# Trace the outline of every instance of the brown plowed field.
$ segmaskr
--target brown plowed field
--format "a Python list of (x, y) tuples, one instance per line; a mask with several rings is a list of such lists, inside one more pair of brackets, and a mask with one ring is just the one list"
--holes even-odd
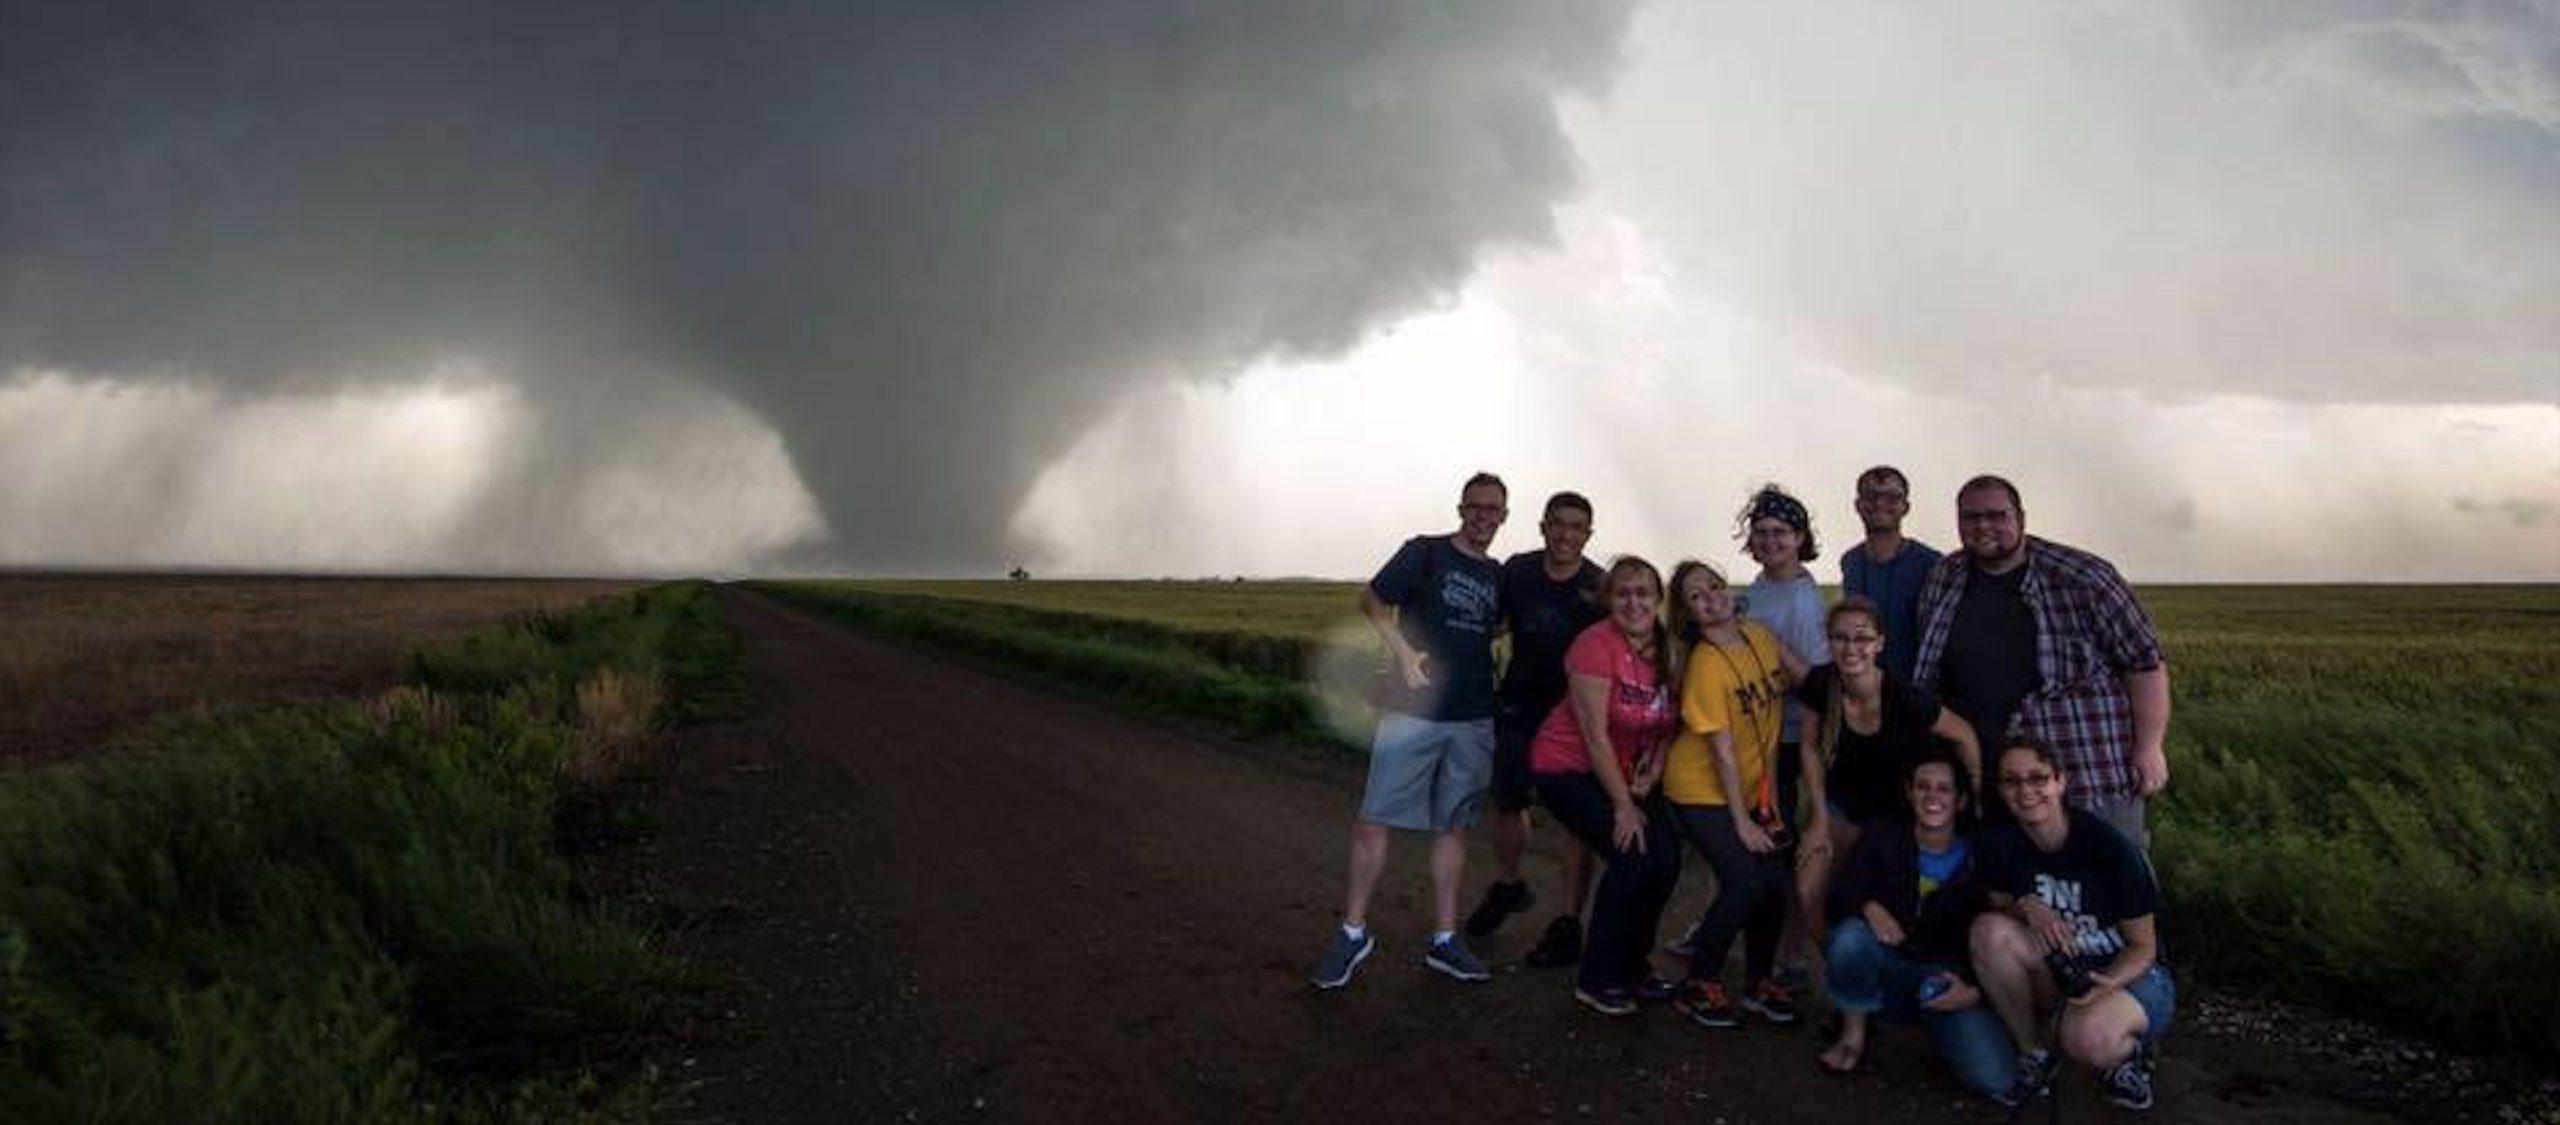
[[(1999, 1121), (2006, 1113), (1963, 1095), (1934, 1069), (1915, 1031), (1885, 1030), (1864, 1073), (1844, 1081), (1817, 1071), (1815, 1032), (1755, 1025), (1716, 1034), (1659, 1010), (1605, 1022), (1572, 1003), (1567, 973), (1516, 967), (1542, 911), (1479, 945), (1497, 979), (1466, 986), (1428, 972), (1417, 957), (1427, 921), (1420, 842), (1400, 839), (1372, 919), (1382, 946), (1348, 989), (1318, 995), (1302, 977), (1337, 914), (1356, 764), (1179, 732), (850, 634), (746, 592), (723, 592), (761, 698), (755, 719), (695, 735), (671, 786), (665, 830), (638, 855), (695, 908), (680, 951), (723, 974), (703, 1024), (686, 1030), (669, 1118), (733, 1122), (950, 1120), (1041, 1121)], [(2325, 1122), (2375, 1117), (2322, 1096), (2322, 1079), (2258, 1048), (2199, 1032), (2172, 1038), (2153, 1121)], [(2067, 1116), (2084, 1122), (2111, 1115), (2084, 1075), (2065, 1081)], [(1673, 918), (1695, 917), (1702, 866), (1686, 878)]]
[(633, 581), (186, 575), (0, 574), (0, 745), (0, 765), (57, 759), (94, 750), (135, 721), (200, 706), (252, 704), (358, 695), (392, 686), (402, 653), (448, 640), (517, 612), (563, 608), (642, 585)]

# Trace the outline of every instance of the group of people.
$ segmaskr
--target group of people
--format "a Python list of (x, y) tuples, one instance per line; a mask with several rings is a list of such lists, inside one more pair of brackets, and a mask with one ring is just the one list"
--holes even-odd
[[(1902, 471), (1880, 465), (1857, 477), (1855, 504), (1866, 535), (1841, 558), (1843, 598), (1827, 607), (1807, 565), (1820, 555), (1806, 505), (1774, 484), (1754, 491), (1735, 522), (1757, 573), (1739, 589), (1708, 562), (1682, 561), (1669, 574), (1633, 555), (1600, 567), (1586, 557), (1594, 509), (1580, 493), (1556, 492), (1540, 513), (1541, 548), (1497, 562), (1490, 549), (1508, 513), (1508, 487), (1487, 472), (1464, 483), (1455, 533), (1410, 538), (1364, 588), (1362, 610), (1388, 649), (1366, 787), (1353, 829), (1344, 913), (1310, 979), (1319, 990), (1345, 987), (1377, 946), (1366, 919), (1395, 828), (1429, 833), (1434, 927), (1423, 962), (1461, 982), (1492, 977), (1469, 946), (1536, 902), (1522, 868), (1534, 802), (1568, 833), (1561, 908), (1525, 959), (1532, 966), (1578, 965), (1574, 998), (1601, 1017), (1626, 1017), (1657, 1001), (1703, 1027), (1794, 1023), (1816, 961), (1839, 1028), (1818, 1062), (1837, 1073), (1861, 1067), (1875, 1019), (1919, 1024), (1959, 1082), (2008, 1106), (2041, 1095), (2065, 1056), (2091, 1067), (2116, 1105), (2149, 1107), (2153, 1047), (2172, 1022), (2175, 986), (2161, 956), (2145, 806), (2167, 783), (2168, 677), (2153, 624), (2115, 568), (2090, 553), (2028, 534), (2018, 489), (1998, 476), (1974, 477), (1955, 493), (1959, 549), (1945, 556), (1902, 533), (1911, 491)], [(1657, 972), (1654, 950), (1687, 845), (1712, 869), (1715, 891), (1703, 915), (1663, 949), (1688, 961), (1678, 980)], [(1491, 801), (1497, 873), (1461, 930), (1457, 913), (1469, 831)], [(1727, 954), (1742, 941), (1741, 988), (1727, 990)], [(1498, 669), (1494, 641), (1507, 634), (1509, 657)]]

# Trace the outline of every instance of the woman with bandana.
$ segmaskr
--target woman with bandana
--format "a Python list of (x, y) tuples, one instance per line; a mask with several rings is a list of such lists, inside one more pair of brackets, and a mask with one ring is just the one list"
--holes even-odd
[[(1807, 507), (1774, 482), (1756, 490), (1736, 517), (1737, 535), (1760, 570), (1741, 596), (1742, 613), (1768, 629), (1795, 659), (1807, 668), (1829, 663), (1824, 604), (1817, 584), (1806, 565), (1820, 556)], [(1826, 869), (1838, 859), (1821, 777), (1800, 770), (1803, 718), (1795, 708), (1787, 708), (1780, 733), (1777, 786), (1779, 812), (1790, 831), (1801, 829), (1798, 864)], [(1790, 897), (1787, 921), (1780, 941), (1776, 979), (1791, 992), (1800, 992), (1808, 981), (1806, 969), (1822, 907), (1820, 900)], [(1799, 791), (1810, 788), (1811, 824), (1800, 824)]]

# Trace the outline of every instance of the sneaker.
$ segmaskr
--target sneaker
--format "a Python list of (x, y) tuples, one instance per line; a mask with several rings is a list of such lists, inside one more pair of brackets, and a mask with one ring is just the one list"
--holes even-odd
[(1460, 937), (1453, 935), (1446, 940), (1434, 943), (1423, 958), (1430, 968), (1461, 981), (1480, 982), (1490, 980), (1491, 974), (1484, 966), (1464, 945)]
[(1468, 936), (1480, 938), (1494, 933), (1511, 914), (1523, 911), (1535, 903), (1535, 896), (1525, 881), (1495, 881), (1488, 886), (1480, 902), (1465, 922), (1464, 930)]
[(1695, 957), (1699, 932), (1702, 927), (1702, 923), (1694, 923), (1677, 939), (1663, 946), (1665, 952), (1682, 957)]
[(2137, 1049), (2134, 1055), (2099, 1074), (2100, 1082), (2109, 1101), (2119, 1108), (2136, 1111), (2147, 1110), (2153, 1106), (2152, 1064), (2147, 1050)]
[(1773, 972), (1771, 981), (1793, 998), (1801, 998), (1810, 990), (1811, 981), (1807, 967), (1800, 965), (1778, 965)]
[(1712, 1028), (1730, 1028), (1738, 1026), (1739, 1021), (1720, 982), (1693, 979), (1683, 984), (1672, 1002), (1677, 1011), (1699, 1025)]
[(1355, 941), (1336, 926), (1333, 939), (1308, 979), (1319, 990), (1329, 990), (1341, 987), (1349, 982), (1358, 966), (1373, 952), (1376, 943), (1373, 935), (1365, 933)]
[(2039, 1049), (2019, 1054), (2010, 1084), (1992, 1095), (1992, 1100), (2001, 1105), (2014, 1108), (2043, 1095), (2049, 1091), (2056, 1064), (2048, 1050)]
[(1657, 1003), (1666, 1002), (1674, 998), (1680, 991), (1680, 983), (1658, 976), (1649, 975), (1631, 990), (1634, 998), (1641, 1001)]
[(1738, 1004), (1741, 1008), (1773, 1024), (1788, 1025), (1797, 1022), (1798, 1016), (1792, 996), (1773, 979), (1763, 981), (1748, 990)]
[(1582, 931), (1578, 919), (1569, 915), (1559, 915), (1549, 923), (1539, 941), (1525, 956), (1525, 963), (1532, 967), (1547, 968), (1578, 965), (1582, 951)]
[(1601, 1015), (1613, 1017), (1621, 1017), (1634, 1014), (1638, 1009), (1637, 1005), (1626, 991), (1613, 988), (1595, 990), (1577, 986), (1574, 993), (1576, 999), (1584, 1006)]

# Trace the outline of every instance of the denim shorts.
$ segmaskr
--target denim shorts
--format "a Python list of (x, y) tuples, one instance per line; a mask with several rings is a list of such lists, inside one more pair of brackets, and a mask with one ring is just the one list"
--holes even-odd
[(1372, 744), (1370, 765), (1360, 813), (1361, 820), (1393, 828), (1441, 832), (1473, 827), (1481, 813), (1493, 770), (1494, 720), (1431, 721), (1391, 712), (1382, 715)]
[(2156, 1043), (2168, 1030), (2174, 1017), (2176, 996), (2174, 979), (2166, 967), (2156, 962), (2140, 976), (2125, 986), (2125, 990), (2141, 1007), (2148, 1025), (2141, 1038), (2146, 1046)]

